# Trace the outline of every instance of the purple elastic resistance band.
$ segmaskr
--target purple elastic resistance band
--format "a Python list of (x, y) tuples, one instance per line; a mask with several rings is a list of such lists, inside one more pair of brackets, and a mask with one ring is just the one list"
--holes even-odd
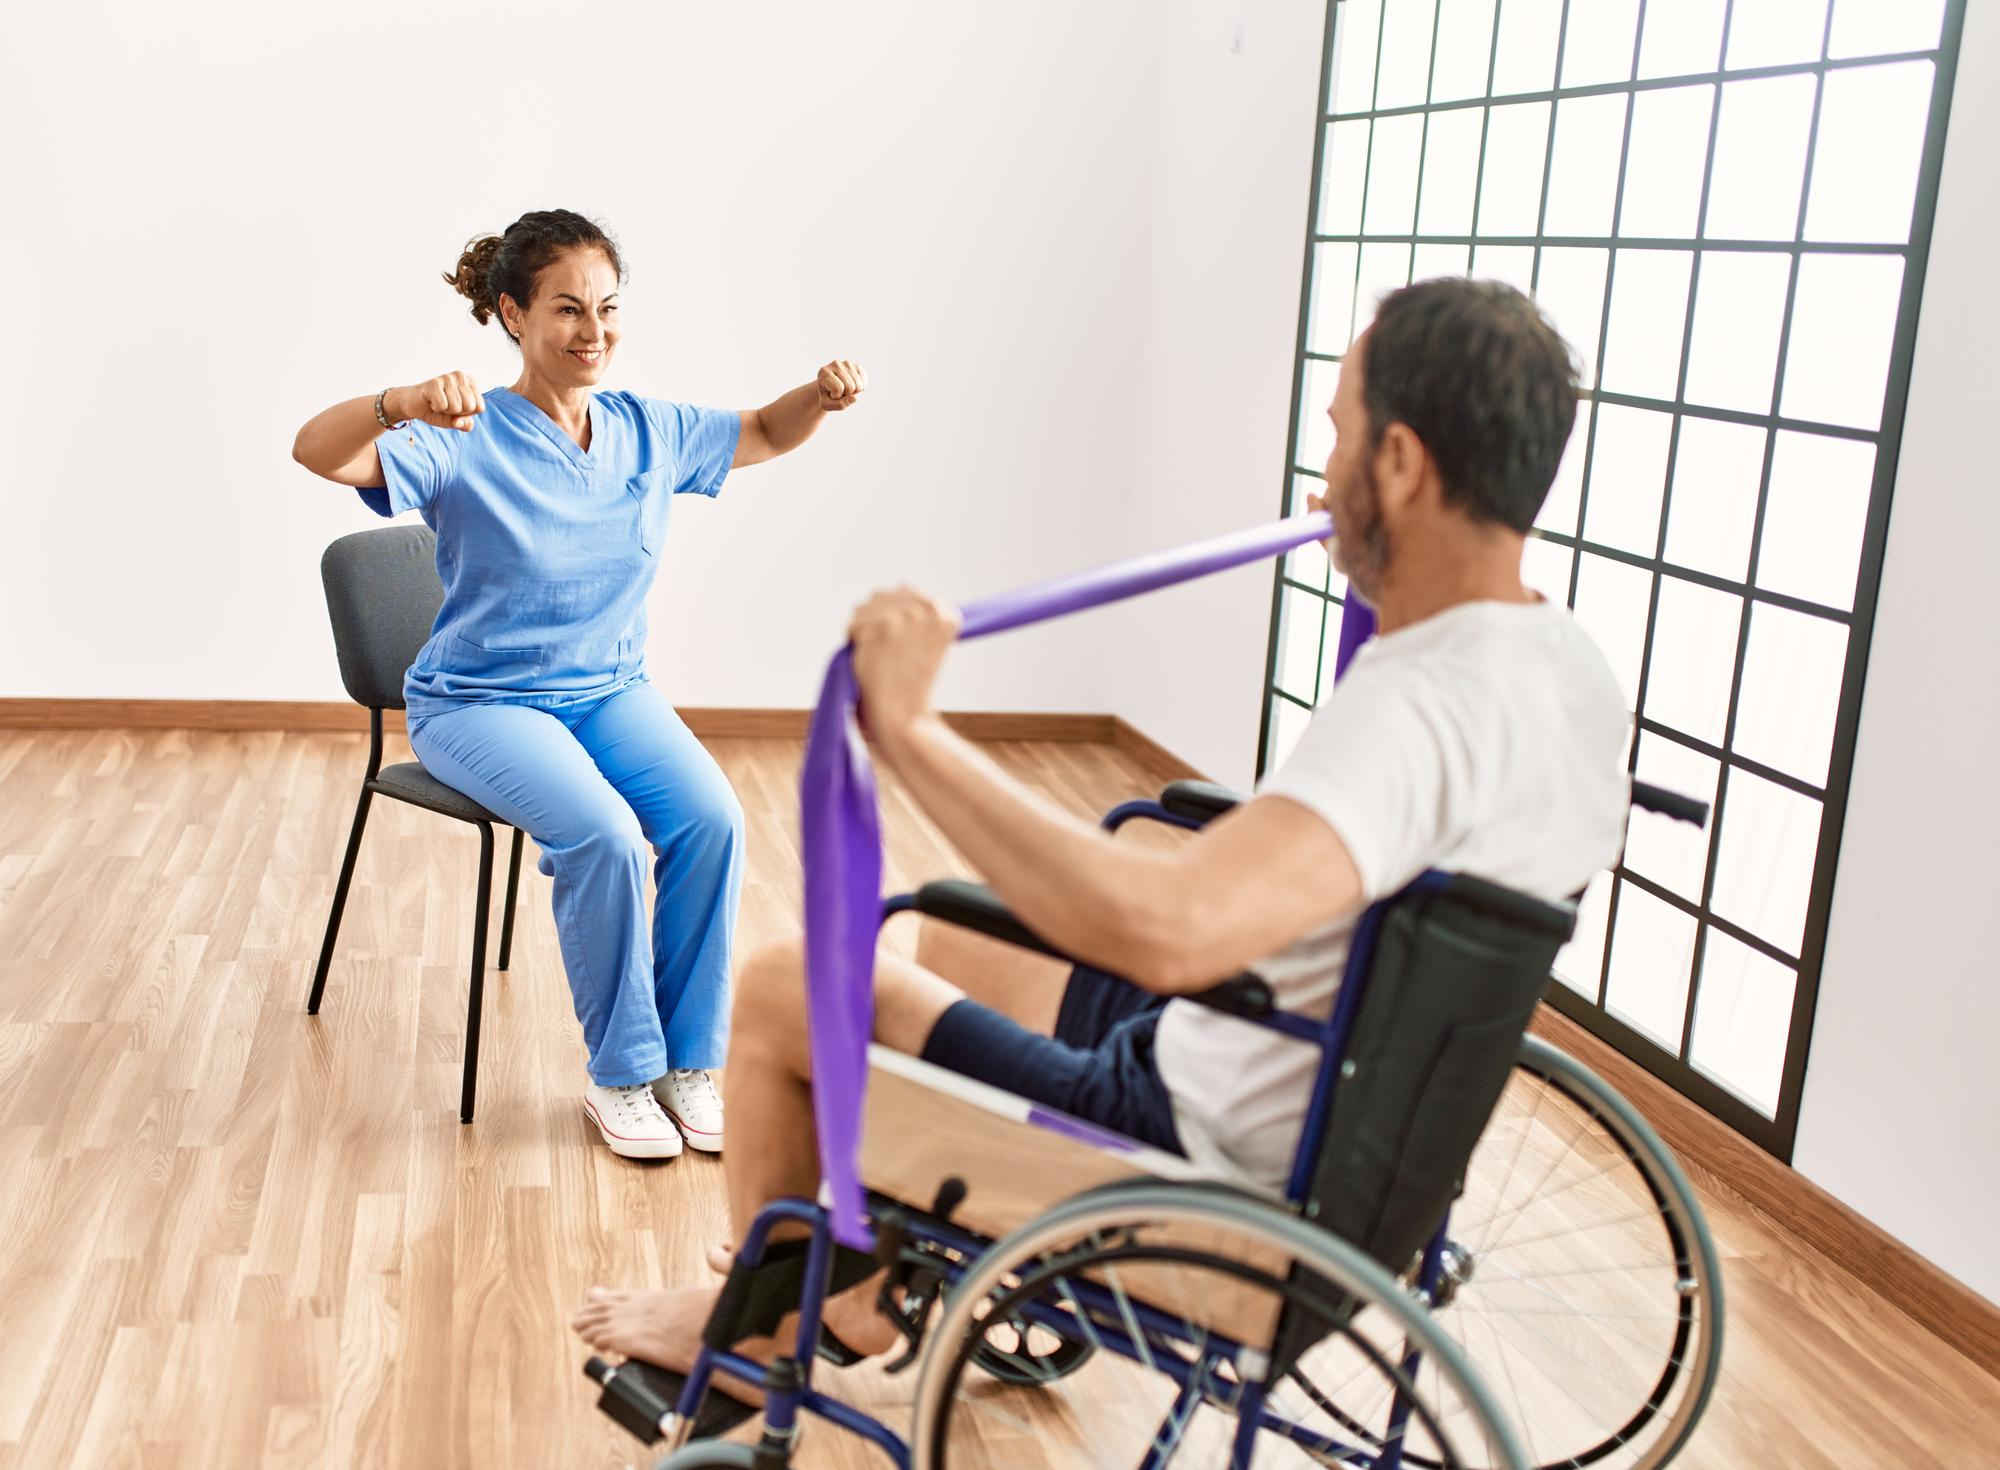
[[(801, 775), (808, 1024), (823, 1203), (829, 1208), (834, 1239), (857, 1250), (870, 1247), (858, 1162), (873, 1006), (872, 979), (881, 901), (882, 853), (875, 781), (856, 715), (857, 696), (849, 648), (831, 660), (813, 718)], [(963, 607), (962, 641), (1066, 615), (1278, 555), (1332, 534), (1331, 518), (1323, 512), (1223, 536), (1171, 552), (1148, 555), (991, 597)], [(1374, 618), (1365, 606), (1352, 597), (1346, 600), (1336, 659), (1337, 676), (1373, 630)]]

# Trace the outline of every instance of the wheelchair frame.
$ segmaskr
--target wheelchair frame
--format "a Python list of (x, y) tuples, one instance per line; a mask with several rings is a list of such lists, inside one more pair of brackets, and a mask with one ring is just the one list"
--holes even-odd
[[(766, 1366), (718, 1343), (712, 1331), (671, 1408), (598, 1358), (585, 1371), (606, 1388), (602, 1407), (643, 1438), (665, 1438), (670, 1455), (660, 1468), (697, 1463), (680, 1457), (694, 1439), (695, 1419), (718, 1372), (764, 1391), (763, 1436), (734, 1461), (761, 1470), (784, 1470), (807, 1413), (869, 1440), (903, 1470), (913, 1465), (914, 1445), (881, 1420), (813, 1387), (823, 1311), (839, 1256), (858, 1256), (833, 1241), (829, 1215), (820, 1203), (794, 1198), (767, 1203), (749, 1226), (732, 1272), (748, 1279), (765, 1266), (775, 1227), (794, 1223), (808, 1230), (794, 1350)], [(1450, 1374), (1480, 1409), (1497, 1441), (1502, 1463), (1529, 1464), (1512, 1437), (1512, 1427), (1447, 1339), (1406, 1345), (1386, 1433), (1373, 1445), (1337, 1439), (1295, 1423), (1268, 1407), (1265, 1385), (1217, 1370), (1262, 1357), (1265, 1350), (1207, 1331), (1195, 1342), (1184, 1322), (1083, 1279), (1068, 1284), (1075, 1312), (1030, 1299), (1019, 1303), (1014, 1314), (1072, 1340), (1081, 1319), (1092, 1343), (1168, 1376), (1178, 1388), (1167, 1425), (1225, 1386), (1237, 1389), (1228, 1407), (1239, 1417), (1231, 1465), (1246, 1466), (1259, 1433), (1279, 1435), (1332, 1462), (1400, 1470), (1412, 1401), (1404, 1385), (1413, 1385), (1425, 1351), (1452, 1358)], [(1238, 1197), (1351, 1249), (1332, 1231), (1307, 1223), (1312, 1176), (1330, 1125), (1350, 1041), (1366, 995), (1384, 915), (1405, 897), (1445, 891), (1452, 875), (1430, 872), (1364, 911), (1356, 923), (1332, 1014), (1322, 1022), (1271, 1007), (1265, 995), (1230, 995), (1227, 983), (1207, 996), (1189, 997), (1322, 1050), (1283, 1204), (1240, 1193)], [(929, 1213), (869, 1191), (876, 1247), (869, 1275), (919, 1259), (934, 1278), (920, 1305), (902, 1368), (918, 1357), (940, 1289), (952, 1289), (976, 1272), (980, 1258), (1014, 1238), (982, 1236), (950, 1223), (950, 1182)], [(1365, 1288), (1356, 1296), (1362, 1307), (1415, 1303), (1426, 1312), (1447, 1275), (1448, 1207), (1409, 1273), (1414, 1293), (1360, 1249), (1352, 1249)], [(1125, 802), (1102, 819), (1108, 831), (1140, 818), (1195, 831), (1226, 806), (1205, 809), (1148, 800)], [(1228, 1186), (1141, 1179), (1063, 1200), (1014, 1235), (1028, 1235), (1041, 1219), (1121, 1188), (1230, 1191)], [(1099, 1131), (1036, 1106), (1028, 1122), (1073, 1137)], [(1151, 1353), (1145, 1339), (1175, 1341), (1195, 1348), (1194, 1362)], [(1176, 1444), (1163, 1433), (1140, 1467), (1157, 1470), (1170, 1460)], [(1641, 803), (1684, 819), (1705, 819), (1670, 805), (1672, 794), (1647, 791)], [(881, 921), (918, 909), (919, 895), (906, 894), (885, 901)], [(1013, 941), (1054, 954), (1025, 934)], [(1719, 1278), (1711, 1308), (1720, 1320)]]

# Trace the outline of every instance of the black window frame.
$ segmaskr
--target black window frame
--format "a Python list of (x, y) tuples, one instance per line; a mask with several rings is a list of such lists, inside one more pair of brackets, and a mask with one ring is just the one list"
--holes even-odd
[[(1619, 252), (1638, 249), (1687, 250), (1693, 257), (1674, 400), (1605, 391), (1600, 370), (1580, 399), (1590, 414), (1574, 535), (1537, 529), (1533, 534), (1571, 551), (1569, 602), (1574, 608), (1585, 552), (1645, 570), (1651, 579), (1630, 763), (1636, 768), (1643, 733), (1684, 747), (1717, 762), (1717, 791), (1699, 903), (1627, 868), (1621, 858), (1613, 874), (1595, 1002), (1564, 983), (1552, 983), (1548, 999), (1561, 1012), (1778, 1157), (1792, 1158), (1831, 909), (1963, 23), (1966, 0), (1946, 0), (1937, 48), (1839, 59), (1828, 56), (1840, 0), (1830, 0), (1817, 61), (1730, 70), (1725, 61), (1735, 0), (1726, 0), (1716, 70), (1638, 80), (1647, 8), (1670, 0), (1637, 0), (1632, 80), (1561, 87), (1562, 49), (1574, 0), (1563, 0), (1552, 88), (1495, 95), (1491, 87), (1508, 0), (1496, 0), (1486, 93), (1477, 97), (1376, 109), (1333, 111), (1338, 10), (1347, 0), (1327, 0), (1292, 393), (1279, 510), (1291, 510), (1298, 477), (1319, 478), (1321, 469), (1297, 463), (1303, 396), (1310, 365), (1340, 357), (1310, 350), (1315, 256), (1322, 243), (1355, 245), (1358, 289), (1363, 245), (1533, 246), (1537, 279), (1544, 247), (1609, 250), (1597, 352), (1602, 363)], [(1360, 217), (1353, 232), (1319, 235), (1326, 145), (1335, 119), (1353, 121), (1534, 102), (1551, 104), (1536, 235), (1479, 235), (1476, 192), (1472, 235), (1424, 235), (1415, 209), (1409, 233), (1367, 233)], [(1543, 235), (1560, 102), (1702, 84), (1716, 86), (1701, 187), (1703, 219), (1690, 239), (1641, 239), (1617, 234), (1635, 109), (1626, 107), (1613, 220), (1606, 237)], [(1805, 232), (1826, 76), (1834, 71), (1918, 60), (1936, 63), (1909, 237), (1905, 244), (1808, 242)], [(1788, 419), (1779, 414), (1801, 259), (1809, 255), (1895, 254), (1904, 266), (1880, 425), (1874, 431)], [(1779, 429), (1868, 442), (1876, 452), (1851, 610), (1828, 607), (1756, 585), (1756, 579)], [(1759, 604), (1788, 609), (1845, 626), (1848, 639), (1825, 786), (1821, 787), (1733, 751), (1753, 611)], [(1795, 230), (1788, 241), (1746, 241), (1703, 236), (1724, 83), (1796, 74), (1817, 77)], [(1737, 770), (1820, 802), (1820, 825), (1800, 951), (1793, 955), (1711, 909), (1731, 776)], [(1684, 402), (1702, 257), (1707, 252), (1781, 252), (1791, 257), (1770, 413), (1747, 413)], [(1770, 1116), (1692, 1063), (1692, 1034), (1708, 935), (1715, 930), (1795, 969), (1795, 983), (1776, 1108)], [(1666, 535), (1681, 422), (1689, 418), (1745, 423), (1766, 430), (1747, 567), (1740, 582), (1666, 562)], [(1668, 576), (1742, 597), (1723, 739), (1718, 747), (1644, 715), (1661, 588)], [(1652, 557), (1591, 541), (1584, 536), (1596, 426), (1594, 403), (1673, 414), (1657, 544)], [(1629, 885), (1694, 918), (1696, 925), (1678, 1054), (1605, 1009), (1619, 901)], [(1283, 560), (1274, 573), (1257, 765), (1261, 777), (1269, 764), (1277, 703), (1313, 708), (1279, 686), (1287, 590), (1323, 601), (1313, 702), (1329, 689), (1327, 620), (1339, 617), (1345, 599), (1295, 578)], [(1441, 0), (1432, 0), (1433, 76)], [(1375, 69), (1378, 87), (1385, 25), (1377, 25)]]

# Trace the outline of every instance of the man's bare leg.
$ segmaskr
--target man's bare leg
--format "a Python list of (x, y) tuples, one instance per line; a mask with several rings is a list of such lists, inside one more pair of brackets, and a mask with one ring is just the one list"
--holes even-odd
[[(724, 1074), (730, 1141), (723, 1161), (733, 1224), (739, 1241), (762, 1206), (777, 1197), (812, 1197), (820, 1184), (804, 1013), (803, 943), (793, 939), (753, 953), (738, 974), (730, 1055)], [(699, 1350), (700, 1334), (720, 1288), (704, 1287), (681, 1291), (593, 1292), (571, 1324), (594, 1348), (630, 1355), (684, 1373)], [(907, 960), (881, 954), (875, 974), (875, 1036), (882, 1044), (913, 1054), (920, 1052), (939, 1016), (964, 994), (947, 980)], [(873, 1309), (873, 1287), (863, 1286), (827, 1301), (824, 1319), (833, 1333), (861, 1353), (883, 1352), (895, 1342), (894, 1328)], [(748, 1355), (767, 1357), (773, 1349), (770, 1339), (739, 1345)], [(802, 1229), (789, 1226), (773, 1238), (796, 1237)]]

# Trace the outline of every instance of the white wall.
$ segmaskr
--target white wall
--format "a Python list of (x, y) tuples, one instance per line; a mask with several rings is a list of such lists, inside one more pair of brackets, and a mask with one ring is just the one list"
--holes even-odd
[[(1275, 516), (1284, 471), (1325, 13), (1318, 0), (1269, 0), (1256, 4), (1177, 0), (1168, 8), (1146, 306), (1128, 541), (1135, 548), (1169, 547)], [(1254, 775), (1272, 581), (1268, 564), (1239, 570), (1154, 595), (1118, 611), (1125, 639), (1117, 711), (1131, 723), (1215, 779), (1246, 786)]]
[[(984, 6), (927, 4), (537, 5), (162, 6), (101, 3), (11, 9), (0, 27), (0, 278), (8, 282), (8, 349), (1, 355), (0, 696), (341, 699), (316, 569), (325, 542), (376, 522), (350, 493), (312, 479), (288, 457), (297, 425), (327, 403), (459, 367), (491, 386), (511, 382), (516, 362), (498, 327), (477, 328), (439, 276), (466, 240), (531, 208), (573, 206), (612, 225), (632, 270), (616, 386), (734, 407), (767, 401), (839, 354), (869, 365), (871, 396), (791, 460), (742, 474), (715, 504), (682, 501), (653, 603), (653, 676), (682, 704), (804, 707), (853, 604), (872, 586), (910, 579), (962, 599), (1125, 551), (1135, 352), (1141, 338), (1162, 26), (1148, 0)], [(1117, 629), (1103, 618), (968, 649), (942, 691), (955, 708), (1109, 709)]]
[(1987, 1297), (2000, 1303), (2000, 1261), (1993, 1249), (2000, 1197), (2000, 954), (1994, 931), (1993, 833), (2000, 828), (2000, 781), (1992, 735), (2000, 725), (2000, 640), (1993, 617), (1993, 561), (2000, 542), (2000, 477), (1992, 455), (1991, 352), (2000, 330), (1991, 270), (2000, 206), (1991, 186), (2000, 120), (2000, 15), (1987, 5), (1968, 4), (1828, 939), (1794, 1158), (1800, 1171)]

